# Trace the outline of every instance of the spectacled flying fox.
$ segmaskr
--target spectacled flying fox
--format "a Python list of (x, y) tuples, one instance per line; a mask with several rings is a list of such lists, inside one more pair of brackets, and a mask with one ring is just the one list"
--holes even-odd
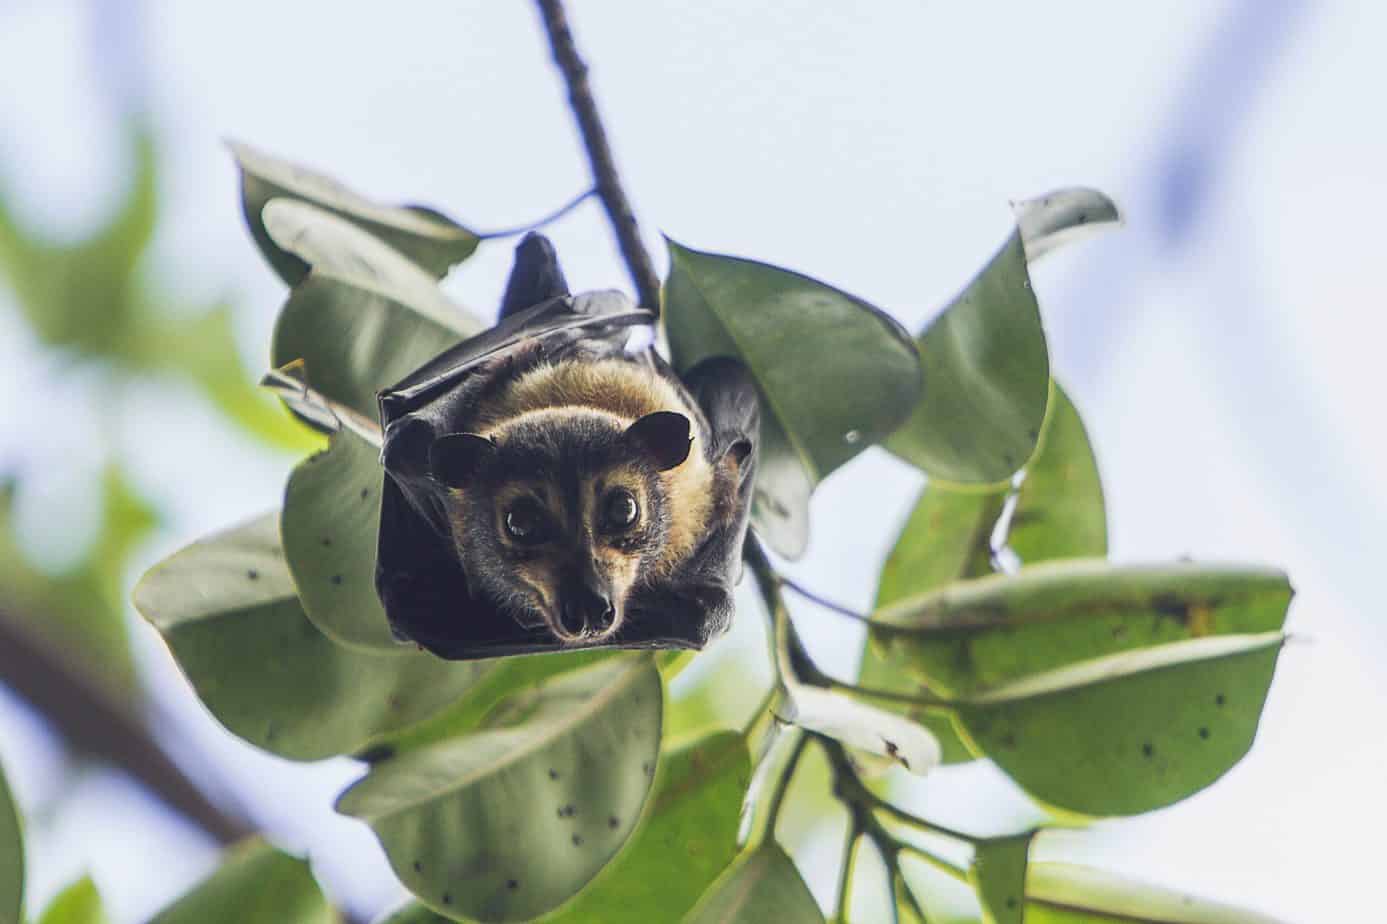
[(386, 471), (377, 562), (377, 588), (395, 633), (449, 659), (466, 659), (576, 648), (699, 648), (726, 629), (732, 616), (731, 588), (739, 576), (757, 455), (759, 410), (757, 390), (745, 368), (730, 358), (707, 359), (680, 378), (651, 347), (628, 349), (634, 327), (655, 320), (617, 291), (570, 295), (550, 241), (533, 233), (520, 243), (497, 325), (445, 352), (378, 396), (384, 435), (381, 461)]

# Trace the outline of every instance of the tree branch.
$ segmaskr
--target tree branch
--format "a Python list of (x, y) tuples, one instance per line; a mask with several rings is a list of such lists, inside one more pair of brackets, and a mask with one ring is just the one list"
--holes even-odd
[(169, 758), (138, 715), (124, 704), (124, 698), (105, 682), (76, 667), (60, 649), (13, 614), (0, 609), (0, 676), (10, 689), (33, 706), (74, 749), (94, 755), (122, 769), (173, 810), (190, 820), (223, 846), (255, 833), (253, 825), (218, 806)]
[(604, 128), (588, 80), (588, 68), (578, 53), (562, 0), (537, 0), (555, 62), (566, 83), (570, 102), (588, 157), (597, 193), (605, 208), (620, 250), (636, 288), (640, 305), (658, 315), (660, 308), (660, 284), (649, 255), (641, 241), (636, 217), (622, 186)]

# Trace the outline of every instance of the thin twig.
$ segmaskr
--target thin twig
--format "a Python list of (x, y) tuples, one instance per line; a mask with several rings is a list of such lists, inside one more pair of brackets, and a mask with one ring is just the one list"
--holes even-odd
[(870, 617), (844, 605), (835, 602), (809, 589), (790, 578), (782, 575), (780, 579), (782, 586), (825, 609), (848, 618), (871, 626), (875, 622)]
[(483, 240), (489, 240), (514, 236), (539, 229), (552, 223), (567, 215), (588, 199), (597, 194), (598, 190), (594, 187), (586, 190), (569, 201), (558, 209), (535, 221), (525, 225), (482, 233), (477, 233), (477, 237)]
[(555, 62), (567, 85), (569, 100), (585, 146), (597, 192), (606, 210), (624, 260), (635, 285), (640, 305), (658, 315), (660, 308), (660, 284), (649, 255), (641, 241), (636, 217), (622, 185), (588, 79), (588, 68), (578, 53), (562, 0), (537, 0)]

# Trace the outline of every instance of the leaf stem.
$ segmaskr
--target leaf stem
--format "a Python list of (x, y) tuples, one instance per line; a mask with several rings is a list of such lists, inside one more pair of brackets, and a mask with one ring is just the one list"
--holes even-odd
[(477, 237), (482, 240), (489, 240), (510, 237), (539, 229), (561, 219), (598, 192), (595, 186), (584, 191), (554, 211), (529, 224), (482, 233), (478, 233)]
[(554, 60), (567, 86), (570, 104), (586, 150), (597, 193), (603, 203), (623, 257), (636, 288), (640, 305), (658, 315), (660, 308), (660, 284), (649, 255), (641, 241), (635, 214), (623, 188), (589, 82), (587, 65), (579, 55), (562, 0), (537, 0)]
[(863, 699), (872, 699), (945, 709), (953, 706), (954, 701), (925, 691), (912, 693), (860, 686), (830, 678), (829, 685), (831, 689), (838, 690)]
[(774, 837), (777, 823), (789, 786), (809, 740), (808, 734), (799, 734), (782, 769), (773, 789), (765, 818), (757, 837), (753, 838), (752, 843), (756, 845)]
[(863, 832), (857, 821), (856, 816), (850, 813), (849, 829), (846, 836), (842, 858), (840, 862), (840, 871), (834, 918), (838, 922), (846, 922), (850, 902), (851, 886), (858, 846)]

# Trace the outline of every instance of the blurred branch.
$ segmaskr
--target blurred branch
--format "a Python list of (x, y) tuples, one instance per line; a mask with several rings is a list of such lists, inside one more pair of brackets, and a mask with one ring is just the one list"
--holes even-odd
[(660, 308), (660, 283), (649, 255), (641, 241), (635, 214), (623, 188), (589, 82), (587, 66), (578, 53), (562, 0), (537, 0), (555, 62), (567, 85), (570, 103), (586, 149), (598, 195), (606, 210), (624, 260), (635, 284), (640, 304), (658, 315)]
[(198, 826), (219, 843), (226, 846), (255, 832), (249, 821), (231, 814), (213, 802), (167, 755), (137, 714), (124, 703), (124, 698), (105, 681), (77, 668), (55, 645), (30, 627), (33, 623), (0, 608), (0, 680), (38, 711), (73, 749), (99, 757), (124, 770), (169, 807)]

